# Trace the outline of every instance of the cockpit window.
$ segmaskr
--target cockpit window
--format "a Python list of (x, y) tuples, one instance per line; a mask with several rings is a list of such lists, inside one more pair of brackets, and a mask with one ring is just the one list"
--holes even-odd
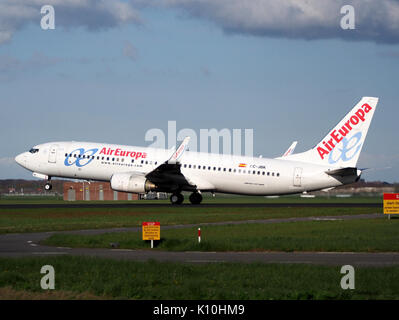
[(33, 153), (37, 153), (39, 150), (40, 149), (33, 148), (28, 151), (33, 154)]

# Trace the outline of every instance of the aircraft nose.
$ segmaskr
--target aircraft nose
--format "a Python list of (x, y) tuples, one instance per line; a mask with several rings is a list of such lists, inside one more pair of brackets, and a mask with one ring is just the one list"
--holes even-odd
[(25, 166), (26, 160), (26, 154), (24, 153), (22, 153), (18, 155), (15, 158), (15, 160), (19, 165), (24, 166)]

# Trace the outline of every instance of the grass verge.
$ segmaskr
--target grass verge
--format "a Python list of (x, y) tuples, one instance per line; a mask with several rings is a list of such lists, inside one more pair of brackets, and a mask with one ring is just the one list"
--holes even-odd
[[(0, 259), (0, 298), (13, 298), (31, 299), (41, 298), (43, 293), (68, 299), (101, 298), (128, 299), (235, 299), (239, 300), (254, 299), (399, 299), (399, 267), (367, 268), (355, 268), (355, 290), (342, 290), (340, 286), (342, 275), (339, 267), (307, 265), (263, 264), (244, 264), (222, 263), (196, 265), (192, 264), (163, 263), (151, 261), (147, 262), (118, 261), (96, 258), (63, 256), (63, 257), (26, 258), (16, 259)], [(45, 293), (40, 287), (40, 270), (43, 265), (52, 265), (55, 270), (55, 290), (50, 293)]]
[[(201, 228), (202, 241), (198, 245), (197, 234), (197, 228), (170, 229), (161, 231), (161, 241), (155, 241), (156, 250), (185, 251), (307, 251), (352, 252), (386, 252), (399, 251), (399, 219), (367, 219), (365, 220), (351, 220), (292, 222), (273, 224), (255, 224), (212, 226), (205, 226)], [(120, 248), (135, 249), (148, 249), (150, 245), (142, 240), (141, 232), (123, 232), (119, 233), (109, 233), (97, 235), (83, 235), (61, 234), (53, 235), (41, 243), (48, 245), (68, 247), (110, 248), (110, 243), (118, 243)]]
[(158, 221), (163, 225), (171, 225), (210, 222), (251, 220), (255, 219), (281, 218), (315, 216), (359, 214), (381, 212), (381, 209), (371, 208), (328, 208), (316, 207), (294, 208), (253, 208), (249, 207), (233, 208), (181, 207), (170, 206), (158, 208), (135, 208), (131, 207), (121, 208), (64, 208), (50, 209), (46, 208), (38, 209), (6, 209), (0, 210), (0, 233), (14, 233), (71, 230), (128, 227), (140, 226), (145, 221)]

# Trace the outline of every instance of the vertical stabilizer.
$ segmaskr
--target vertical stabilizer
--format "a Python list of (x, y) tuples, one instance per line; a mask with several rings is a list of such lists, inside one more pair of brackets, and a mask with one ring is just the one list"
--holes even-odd
[(362, 148), (372, 119), (378, 102), (378, 98), (372, 97), (363, 97), (357, 105), (331, 130), (328, 133), (314, 148), (302, 153), (295, 154), (284, 157), (285, 160), (293, 160), (306, 162), (329, 166), (344, 167), (356, 167), (357, 162)]

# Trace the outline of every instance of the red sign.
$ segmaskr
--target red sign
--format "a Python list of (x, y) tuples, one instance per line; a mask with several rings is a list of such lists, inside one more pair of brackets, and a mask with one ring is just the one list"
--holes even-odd
[(160, 240), (160, 222), (143, 222), (142, 225), (142, 230), (143, 240)]
[(384, 193), (384, 198), (382, 199), (387, 200), (399, 200), (399, 193)]
[(160, 226), (160, 222), (144, 222), (143, 221), (142, 226)]

